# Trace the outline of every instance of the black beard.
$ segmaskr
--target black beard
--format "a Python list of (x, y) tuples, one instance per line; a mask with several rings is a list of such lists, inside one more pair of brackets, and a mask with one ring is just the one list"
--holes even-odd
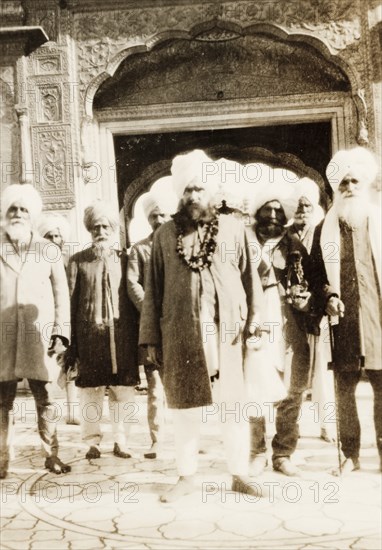
[(178, 211), (173, 217), (176, 217), (178, 224), (184, 228), (195, 229), (200, 222), (208, 222), (216, 216), (216, 209), (213, 207), (202, 208), (198, 205), (187, 204), (183, 204)]
[(268, 223), (261, 223), (260, 225), (258, 221), (256, 229), (256, 232), (260, 238), (263, 242), (271, 238), (275, 238), (281, 236), (286, 231), (284, 227), (280, 224)]

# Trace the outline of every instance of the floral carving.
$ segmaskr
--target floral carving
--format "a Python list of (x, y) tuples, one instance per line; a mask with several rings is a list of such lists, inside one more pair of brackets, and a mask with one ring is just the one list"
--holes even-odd
[(53, 74), (61, 72), (61, 59), (59, 55), (51, 55), (48, 57), (40, 57), (36, 59), (37, 65), (37, 73), (42, 74)]
[(73, 170), (72, 153), (69, 126), (57, 125), (49, 128), (39, 127), (33, 127), (32, 130), (34, 159), (37, 159), (35, 181), (36, 186), (43, 196), (46, 207), (52, 204), (61, 205), (57, 208), (69, 208), (73, 205), (74, 199), (74, 192), (73, 187), (74, 183)]
[(60, 90), (58, 86), (54, 86), (50, 87), (45, 87), (40, 90), (40, 121), (45, 122), (56, 122), (61, 120), (62, 116), (61, 99), (61, 95)]

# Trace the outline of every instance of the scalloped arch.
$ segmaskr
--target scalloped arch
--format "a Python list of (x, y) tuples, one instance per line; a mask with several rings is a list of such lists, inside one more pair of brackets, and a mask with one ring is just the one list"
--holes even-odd
[(251, 34), (266, 34), (292, 42), (309, 44), (312, 48), (316, 50), (328, 61), (342, 70), (349, 80), (353, 98), (360, 88), (360, 82), (357, 74), (351, 65), (336, 54), (325, 41), (306, 32), (290, 32), (278, 25), (267, 23), (257, 23), (242, 27), (235, 22), (210, 20), (192, 27), (189, 31), (169, 30), (162, 31), (138, 45), (128, 46), (117, 53), (109, 62), (106, 68), (90, 81), (85, 91), (84, 98), (84, 115), (93, 118), (93, 102), (95, 94), (102, 83), (108, 78), (113, 76), (123, 61), (134, 54), (141, 53), (146, 53), (163, 43), (170, 40), (200, 40), (203, 33), (214, 30), (227, 31), (235, 34), (239, 37)]
[[(213, 158), (220, 158), (226, 154), (231, 159), (233, 155), (241, 162), (246, 163), (253, 159), (251, 162), (262, 162), (273, 167), (285, 168), (295, 172), (300, 177), (308, 177), (316, 182), (320, 189), (320, 202), (324, 209), (328, 209), (328, 197), (325, 188), (325, 183), (321, 175), (314, 169), (304, 164), (304, 162), (294, 154), (282, 152), (275, 153), (265, 148), (259, 147), (252, 147), (248, 148), (243, 151), (229, 145), (223, 146), (213, 147), (208, 149), (208, 154)], [(128, 224), (132, 217), (135, 204), (137, 200), (143, 193), (148, 192), (155, 181), (160, 178), (170, 174), (171, 166), (171, 160), (164, 159), (151, 164), (143, 169), (142, 173), (135, 179), (131, 183), (125, 192), (123, 200), (123, 207), (127, 216)]]

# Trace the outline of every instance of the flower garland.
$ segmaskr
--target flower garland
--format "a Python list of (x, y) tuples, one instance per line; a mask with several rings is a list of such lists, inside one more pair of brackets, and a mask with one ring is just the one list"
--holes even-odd
[(179, 256), (191, 270), (199, 272), (206, 268), (209, 268), (212, 262), (213, 256), (217, 246), (217, 241), (216, 237), (219, 229), (219, 219), (217, 214), (212, 220), (206, 222), (206, 230), (204, 238), (201, 244), (199, 252), (188, 257), (184, 248), (183, 241), (184, 234), (182, 226), (176, 216), (174, 216), (174, 220), (177, 234), (177, 243), (176, 250)]

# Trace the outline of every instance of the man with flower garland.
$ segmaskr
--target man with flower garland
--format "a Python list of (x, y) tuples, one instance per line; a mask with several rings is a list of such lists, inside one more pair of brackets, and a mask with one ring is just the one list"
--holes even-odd
[[(174, 158), (171, 169), (176, 192), (180, 199), (178, 212), (155, 232), (140, 327), (140, 344), (145, 345), (152, 363), (163, 364), (163, 381), (168, 405), (173, 411), (177, 468), (179, 476), (177, 484), (160, 498), (164, 502), (170, 502), (195, 490), (194, 482), (197, 466), (201, 421), (208, 412), (217, 411), (221, 420), (224, 444), (232, 480), (232, 490), (249, 494), (257, 494), (247, 477), (248, 471), (249, 442), (248, 423), (242, 408), (245, 397), (242, 348), (243, 339), (255, 328), (255, 317), (261, 307), (262, 289), (258, 275), (250, 263), (244, 228), (240, 220), (218, 213), (211, 205), (217, 186), (214, 163), (202, 150), (196, 150)], [(211, 380), (217, 379), (218, 403), (208, 409), (213, 402)]]

